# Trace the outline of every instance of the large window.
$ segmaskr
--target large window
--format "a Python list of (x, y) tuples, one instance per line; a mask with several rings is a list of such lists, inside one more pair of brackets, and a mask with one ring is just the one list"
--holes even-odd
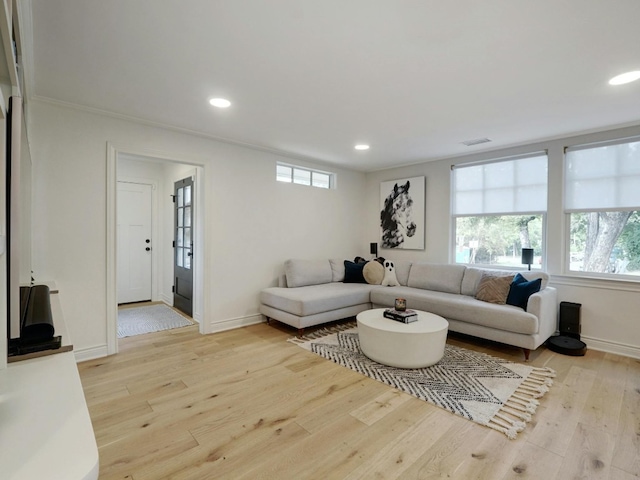
[(454, 166), (452, 174), (454, 243), (454, 257), (456, 263), (522, 267), (521, 258), (522, 248), (534, 248), (534, 263), (531, 268), (541, 268), (543, 255), (545, 218), (547, 206), (547, 154), (537, 154), (525, 157), (513, 158), (478, 164)]
[(291, 183), (328, 189), (334, 187), (333, 174), (301, 167), (278, 163), (276, 173), (276, 180), (280, 182)]
[(571, 147), (567, 149), (565, 159), (565, 213), (569, 216), (568, 255), (569, 270), (595, 274), (640, 275), (640, 141), (623, 140), (604, 144)]

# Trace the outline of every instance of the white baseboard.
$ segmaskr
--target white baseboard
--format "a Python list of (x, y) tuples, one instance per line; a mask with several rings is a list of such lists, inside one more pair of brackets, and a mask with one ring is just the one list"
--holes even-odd
[(213, 333), (220, 332), (233, 329), (261, 323), (266, 322), (262, 314), (254, 314), (254, 315), (232, 318), (216, 322), (211, 322), (209, 326), (209, 333)]
[(107, 345), (105, 344), (99, 346), (91, 347), (80, 349), (74, 349), (74, 353), (75, 357), (77, 363), (85, 361), (108, 356), (108, 352)]
[(587, 348), (591, 349), (633, 358), (640, 359), (640, 347), (602, 340), (589, 337), (581, 336), (582, 341), (587, 344)]
[[(603, 340), (590, 337), (582, 336), (581, 340), (587, 344), (587, 348), (593, 350), (606, 352), (637, 359), (640, 359), (640, 347)], [(260, 314), (254, 314), (254, 315), (232, 318), (210, 323), (209, 333), (213, 333), (225, 331), (265, 322), (264, 317)], [(107, 344), (98, 346), (79, 349), (74, 349), (76, 362), (80, 362), (94, 359), (104, 357), (108, 355)]]
[(171, 306), (173, 305), (173, 298), (172, 296), (168, 296), (164, 294), (161, 294), (159, 299), (168, 305)]

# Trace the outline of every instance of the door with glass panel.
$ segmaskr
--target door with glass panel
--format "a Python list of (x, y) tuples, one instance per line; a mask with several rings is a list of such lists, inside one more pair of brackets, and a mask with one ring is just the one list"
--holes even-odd
[(175, 183), (174, 194), (174, 207), (175, 211), (174, 234), (174, 267), (173, 306), (188, 315), (192, 316), (193, 280), (193, 217), (194, 199), (192, 178), (188, 177)]

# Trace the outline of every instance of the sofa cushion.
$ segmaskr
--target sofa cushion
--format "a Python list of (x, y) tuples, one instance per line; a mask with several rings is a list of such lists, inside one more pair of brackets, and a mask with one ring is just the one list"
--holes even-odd
[(539, 278), (541, 279), (541, 290), (547, 287), (549, 278), (548, 273), (539, 271), (522, 271), (518, 272), (502, 270), (497, 270), (485, 269), (474, 267), (467, 267), (464, 273), (461, 288), (461, 293), (465, 295), (473, 296), (475, 297), (480, 280), (485, 272), (492, 272), (498, 275), (514, 275), (519, 272), (528, 282)]
[(346, 283), (367, 283), (364, 277), (363, 273), (364, 263), (355, 263), (344, 259), (345, 275), (343, 282)]
[(393, 307), (395, 299), (399, 297), (406, 299), (407, 308), (425, 311), (439, 315), (447, 319), (451, 319), (515, 333), (530, 335), (539, 332), (539, 322), (536, 316), (517, 307), (509, 305), (499, 305), (481, 301), (470, 296), (410, 288), (410, 287), (398, 287), (376, 288), (371, 291), (371, 302), (376, 306)]
[(285, 262), (284, 268), (287, 282), (287, 286), (291, 288), (328, 283), (332, 282), (332, 270), (328, 260), (320, 260), (316, 261), (306, 260), (290, 259)]
[(344, 259), (329, 259), (330, 264), (332, 272), (332, 282), (343, 282), (344, 280), (345, 272)]
[(486, 272), (483, 276), (478, 286), (475, 298), (479, 300), (491, 303), (505, 305), (511, 284), (514, 278), (514, 275), (501, 276)]
[(461, 290), (461, 283), (466, 267), (462, 265), (434, 264), (423, 262), (418, 262), (411, 265), (408, 281), (407, 285), (411, 287), (442, 292), (459, 294)]
[(407, 286), (411, 267), (411, 262), (405, 261), (396, 261), (392, 260), (394, 264), (395, 268), (396, 277), (400, 285)]
[(261, 291), (260, 298), (261, 303), (280, 310), (299, 316), (306, 316), (361, 304), (370, 304), (370, 290), (383, 287), (359, 283), (348, 284), (336, 282), (296, 288), (269, 287)]
[(463, 276), (463, 279), (461, 283), (461, 294), (475, 297), (477, 290), (478, 285), (480, 281), (485, 270), (475, 267), (467, 267)]
[(379, 285), (381, 284), (385, 274), (385, 270), (381, 263), (377, 261), (373, 260), (366, 263), (363, 268), (363, 274), (365, 281), (369, 284)]
[(517, 306), (526, 310), (529, 297), (540, 290), (542, 279), (539, 278), (528, 282), (519, 272), (512, 281), (506, 302), (507, 304)]

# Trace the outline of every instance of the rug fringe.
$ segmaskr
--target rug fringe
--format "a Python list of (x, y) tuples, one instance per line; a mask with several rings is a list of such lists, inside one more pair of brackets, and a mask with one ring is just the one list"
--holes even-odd
[(540, 368), (534, 367), (527, 377), (500, 409), (488, 422), (487, 426), (503, 433), (510, 439), (515, 439), (518, 433), (524, 429), (527, 423), (531, 421), (540, 403), (537, 399), (541, 397), (549, 391), (549, 387), (553, 384), (552, 378), (556, 376), (556, 372), (549, 368)]
[(525, 422), (519, 421), (515, 421), (498, 412), (489, 422), (487, 426), (498, 431), (505, 434), (509, 439), (514, 440), (519, 432), (523, 431), (526, 425)]

